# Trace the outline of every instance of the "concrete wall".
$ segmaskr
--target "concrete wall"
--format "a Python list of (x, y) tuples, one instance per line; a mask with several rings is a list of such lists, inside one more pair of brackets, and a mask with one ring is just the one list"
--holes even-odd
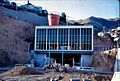
[[(34, 65), (36, 61), (36, 63), (38, 66), (38, 67), (42, 68), (46, 65), (52, 63), (54, 63), (54, 60), (56, 59), (50, 58), (50, 60), (48, 56), (47, 58), (47, 54), (36, 54), (34, 50), (32, 50), (31, 53), (33, 57), (31, 60), (32, 65), (34, 63)], [(33, 62), (33, 61), (34, 61), (35, 62)]]
[(81, 55), (81, 57), (80, 62), (82, 67), (90, 67), (92, 62), (92, 56), (90, 55)]

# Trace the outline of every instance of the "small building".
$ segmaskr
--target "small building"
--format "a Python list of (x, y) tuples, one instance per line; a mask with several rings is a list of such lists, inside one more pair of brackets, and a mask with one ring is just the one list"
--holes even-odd
[(35, 43), (34, 50), (38, 56), (39, 55), (46, 54), (46, 56), (50, 59), (54, 58), (55, 59), (57, 63), (68, 64), (72, 65), (73, 61), (72, 59), (74, 58), (75, 59), (75, 63), (79, 63), (82, 66), (87, 67), (85, 66), (90, 66), (92, 60), (91, 56), (93, 53), (93, 26), (36, 26), (35, 31)]
[(34, 6), (34, 5), (28, 2), (27, 4), (19, 6), (21, 7), (21, 8), (26, 10), (31, 11), (37, 14), (41, 14), (42, 16), (42, 12), (43, 10), (41, 6), (37, 7), (39, 6)]

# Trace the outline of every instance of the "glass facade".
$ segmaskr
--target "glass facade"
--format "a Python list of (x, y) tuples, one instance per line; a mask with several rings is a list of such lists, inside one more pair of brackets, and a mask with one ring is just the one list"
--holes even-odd
[(70, 51), (71, 50), (79, 50), (77, 51), (86, 50), (92, 50), (92, 44), (93, 46), (92, 42), (93, 44), (92, 40), (93, 42), (92, 37), (92, 27), (84, 28), (78, 27), (80, 28), (76, 27), (78, 28), (72, 28), (74, 27), (70, 28), (70, 27), (68, 28), (64, 27), (66, 28), (62, 28), (56, 27), (58, 28), (52, 28), (49, 27), (45, 28), (40, 28), (36, 29), (36, 36), (35, 43), (36, 41), (35, 45), (36, 43), (35, 48), (37, 50), (62, 50), (62, 49)]
[(92, 31), (91, 33), (92, 29), (90, 28), (82, 28), (81, 31), (81, 50), (91, 50), (92, 48)]
[(47, 29), (48, 34), (47, 37), (47, 49), (53, 50), (57, 50), (57, 29)]

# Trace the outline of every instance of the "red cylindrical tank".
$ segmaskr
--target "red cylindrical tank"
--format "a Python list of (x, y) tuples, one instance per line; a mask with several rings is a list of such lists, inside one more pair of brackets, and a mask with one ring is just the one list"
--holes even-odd
[(48, 16), (49, 26), (55, 26), (59, 25), (60, 16), (56, 14), (48, 14)]

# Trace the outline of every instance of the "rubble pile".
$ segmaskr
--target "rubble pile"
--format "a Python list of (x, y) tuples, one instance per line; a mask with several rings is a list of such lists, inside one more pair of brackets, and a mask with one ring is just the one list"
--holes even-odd
[(44, 68), (44, 70), (47, 72), (51, 71), (56, 72), (68, 72), (66, 73), (70, 72), (68, 73), (72, 72), (72, 68), (67, 64), (64, 65), (66, 66), (61, 66), (60, 64), (56, 64), (52, 63), (54, 64), (46, 65)]
[(93, 78), (97, 81), (111, 81), (111, 77), (113, 76), (109, 77), (111, 76), (99, 75), (98, 75)]
[(37, 70), (37, 69), (25, 66), (18, 66), (8, 71), (3, 73), (2, 75), (6, 75), (4, 76), (9, 75), (34, 75), (37, 74), (35, 75), (39, 74), (43, 74), (45, 73), (40, 70)]
[(83, 78), (84, 80), (84, 78), (88, 79), (92, 79), (92, 81), (111, 81), (112, 75), (106, 75), (92, 74), (69, 74), (65, 76), (64, 77), (61, 81), (69, 81), (70, 78), (80, 78), (81, 80), (80, 81), (82, 81)]
[(55, 80), (56, 81), (69, 81), (71, 77), (72, 78), (80, 78), (82, 80), (84, 78), (88, 79), (92, 79), (92, 81), (111, 81), (112, 77), (112, 74), (105, 74), (105, 75), (90, 73), (81, 73), (76, 71), (75, 73), (74, 70), (68, 65), (62, 66), (58, 64), (59, 65), (55, 64), (57, 65), (53, 64), (50, 64), (52, 65), (47, 65), (44, 70), (45, 70), (47, 76), (46, 76), (42, 78), (41, 79), (41, 80), (50, 81), (51, 78)]
[[(46, 66), (44, 70), (38, 69), (39, 68), (34, 68), (26, 66), (17, 66), (11, 70), (8, 71), (2, 74), (2, 77), (0, 74), (1, 79), (7, 81), (11, 80), (11, 81), (15, 80), (16, 81), (51, 81), (49, 80), (54, 79), (56, 81), (70, 81), (71, 78), (78, 78), (82, 81), (82, 79), (91, 79), (93, 81), (111, 81), (112, 77), (112, 74), (106, 74), (104, 75), (92, 73), (86, 73), (74, 72), (72, 69), (69, 73), (69, 68), (70, 68), (68, 65), (64, 66), (64, 69), (62, 66), (60, 66), (57, 68), (53, 67), (53, 65), (50, 65)], [(60, 68), (62, 67), (62, 71)]]

